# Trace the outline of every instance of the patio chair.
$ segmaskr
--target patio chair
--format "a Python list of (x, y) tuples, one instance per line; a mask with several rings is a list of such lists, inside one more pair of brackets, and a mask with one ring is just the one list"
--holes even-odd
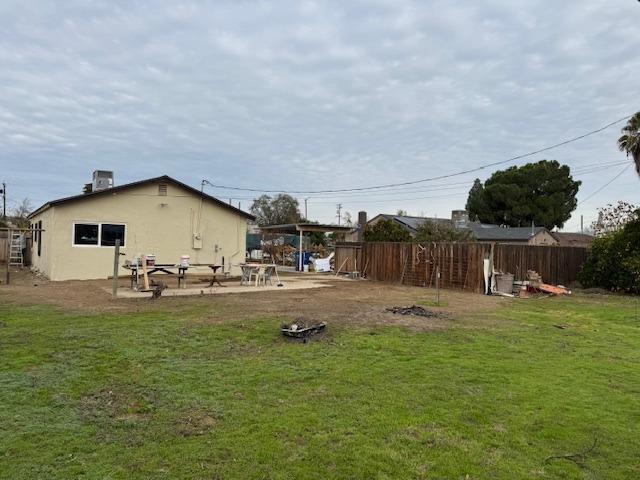
[(251, 285), (251, 279), (253, 267), (244, 265), (241, 265), (241, 286), (244, 285)]
[(266, 266), (264, 270), (263, 281), (266, 286), (266, 284), (267, 280), (271, 286), (272, 285), (273, 285), (272, 279), (275, 274), (276, 268), (275, 266)]
[(264, 276), (264, 268), (262, 267), (248, 267), (250, 268), (249, 275), (249, 285), (251, 285), (253, 281), (254, 276), (255, 278), (255, 284), (257, 287), (260, 281), (260, 278)]

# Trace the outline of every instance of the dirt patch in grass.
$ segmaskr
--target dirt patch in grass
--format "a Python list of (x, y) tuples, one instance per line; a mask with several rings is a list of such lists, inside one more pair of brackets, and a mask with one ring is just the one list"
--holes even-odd
[(153, 390), (146, 390), (143, 395), (137, 394), (127, 389), (119, 387), (105, 389), (83, 396), (79, 403), (79, 412), (82, 419), (87, 422), (92, 423), (107, 419), (121, 421), (145, 421), (151, 418), (154, 408), (154, 394)]
[(221, 415), (217, 412), (209, 411), (199, 408), (194, 408), (182, 414), (177, 420), (175, 426), (180, 435), (184, 437), (187, 437), (203, 435), (213, 430), (219, 422)]

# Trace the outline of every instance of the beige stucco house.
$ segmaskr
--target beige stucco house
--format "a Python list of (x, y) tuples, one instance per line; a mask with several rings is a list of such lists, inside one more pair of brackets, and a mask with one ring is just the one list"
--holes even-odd
[[(121, 263), (142, 254), (154, 254), (158, 263), (179, 263), (181, 255), (189, 255), (191, 264), (224, 264), (224, 271), (239, 275), (237, 264), (244, 261), (247, 223), (254, 218), (247, 213), (168, 176), (162, 176), (114, 187), (110, 186), (88, 193), (47, 202), (29, 216), (32, 227), (44, 229), (42, 233), (34, 232), (32, 266), (52, 280), (87, 279), (101, 279), (113, 275), (114, 247), (116, 237), (123, 242)], [(129, 271), (121, 267), (120, 274), (125, 276)]]

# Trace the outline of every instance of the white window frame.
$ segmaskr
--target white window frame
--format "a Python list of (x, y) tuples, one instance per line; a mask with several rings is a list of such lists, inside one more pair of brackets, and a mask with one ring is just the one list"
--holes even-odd
[[(72, 247), (77, 248), (114, 248), (114, 246), (105, 245), (105, 246), (101, 245), (102, 235), (102, 224), (119, 225), (124, 226), (124, 246), (121, 246), (121, 248), (126, 248), (127, 242), (127, 233), (128, 227), (126, 223), (120, 222), (105, 221), (101, 222), (91, 221), (72, 221), (71, 241)], [(94, 245), (75, 244), (75, 225), (98, 225), (98, 243)]]

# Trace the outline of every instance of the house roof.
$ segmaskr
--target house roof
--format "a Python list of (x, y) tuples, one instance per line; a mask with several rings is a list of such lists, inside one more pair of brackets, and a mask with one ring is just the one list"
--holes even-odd
[(553, 237), (557, 240), (560, 246), (577, 246), (579, 247), (588, 246), (594, 241), (595, 237), (591, 235), (581, 233), (565, 232), (550, 232)]
[(54, 200), (47, 202), (30, 214), (28, 218), (31, 218), (37, 214), (53, 206), (70, 203), (86, 199), (115, 193), (145, 185), (159, 182), (172, 183), (189, 191), (197, 196), (201, 196), (205, 199), (210, 201), (221, 207), (231, 211), (248, 219), (255, 220), (254, 216), (201, 191), (166, 175), (147, 179), (84, 194), (75, 195)]
[(472, 230), (475, 236), (478, 241), (528, 241), (531, 237), (548, 230), (544, 227), (503, 227), (491, 224), (485, 224), (474, 222), (468, 222), (467, 227)]
[(393, 221), (399, 224), (411, 232), (415, 233), (421, 225), (427, 222), (444, 223), (451, 223), (451, 219), (441, 218), (436, 218), (413, 216), (383, 214), (379, 214), (368, 222), (369, 223), (378, 218), (381, 217), (387, 220)]

